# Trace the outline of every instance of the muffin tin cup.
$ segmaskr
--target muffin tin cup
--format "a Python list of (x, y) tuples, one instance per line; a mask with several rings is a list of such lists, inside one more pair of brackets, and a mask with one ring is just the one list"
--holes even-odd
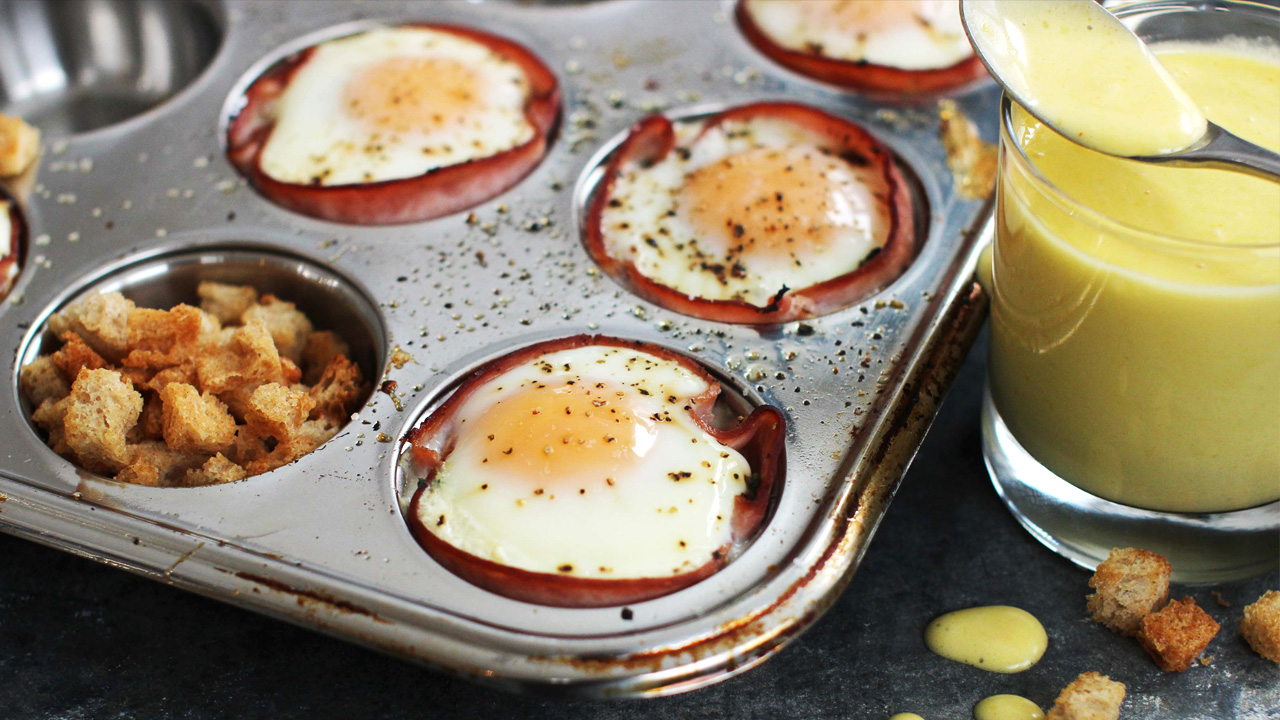
[(206, 69), (219, 48), (225, 29), (220, 5), (212, 0), (176, 3), (165, 0), (98, 0), (88, 3), (48, 0), (14, 0), (0, 9), (0, 106), (55, 135), (89, 132), (138, 118), (185, 89)]
[[(629, 128), (605, 141), (591, 157), (573, 190), (573, 214), (575, 226), (583, 229), (582, 238), (589, 254), (593, 254), (585, 228), (592, 215), (592, 208), (603, 188), (610, 163), (635, 129)], [(891, 160), (905, 185), (905, 191), (910, 201), (913, 229), (909, 237), (898, 238), (908, 242), (910, 259), (905, 263), (904, 272), (921, 251), (930, 234), (930, 197), (910, 163), (893, 148), (892, 139), (876, 133), (875, 140), (886, 145), (893, 155)], [(675, 125), (702, 123), (742, 104), (719, 102), (667, 108), (661, 113)], [(616, 259), (618, 267), (605, 271), (618, 284), (639, 297), (645, 292), (629, 274), (633, 268), (626, 260)], [(886, 278), (880, 288), (871, 292), (849, 294), (846, 300), (822, 312), (815, 313), (813, 317), (836, 313), (853, 306), (873, 295), (878, 295), (896, 281), (899, 274)], [(659, 296), (645, 300), (670, 312), (698, 317), (678, 307), (668, 307)], [(681, 291), (648, 278), (644, 280), (655, 282), (655, 288), (664, 295), (680, 297)], [(758, 102), (787, 104), (791, 99), (784, 97), (762, 97)], [(822, 282), (839, 281), (843, 275)], [(776, 323), (757, 323), (759, 325), (780, 325)], [(810, 288), (793, 288), (802, 292)]]
[[(226, 22), (221, 48), (199, 80), (165, 104), (107, 132), (52, 138), (30, 201), (30, 253), (12, 295), (0, 304), (0, 335), (20, 342), (0, 357), (0, 372), (9, 381), (0, 409), (0, 528), (198, 592), (442, 669), (511, 689), (590, 696), (670, 694), (696, 688), (752, 667), (813, 623), (849, 581), (984, 314), (985, 300), (971, 279), (991, 204), (957, 196), (938, 134), (937, 108), (916, 98), (868, 99), (803, 82), (759, 60), (719, 2), (483, 3), (288, 3), (248, 0), (217, 5)], [(714, 577), (669, 596), (623, 608), (565, 609), (528, 604), (486, 593), (444, 570), (416, 545), (403, 520), (396, 477), (401, 438), (467, 371), (516, 347), (586, 332), (654, 343), (696, 359), (751, 402), (773, 403), (788, 416), (787, 475), (770, 520), (747, 550)], [(129, 487), (78, 470), (43, 445), (16, 390), (19, 366), (32, 358), (47, 315), (87, 288), (166, 271), (165, 259), (231, 252), (269, 254), (272, 263), (316, 268), (370, 334), (373, 393), (336, 438), (289, 466), (236, 483), (192, 489)], [(741, 104), (767, 98), (803, 102), (859, 122), (893, 149), (916, 176), (929, 217), (916, 260), (889, 287), (851, 307), (800, 323), (749, 327), (692, 319), (640, 300), (596, 268), (579, 239), (576, 196), (604, 143), (653, 110)], [(562, 129), (541, 165), (515, 188), (467, 213), (395, 227), (354, 227), (305, 218), (273, 205), (246, 186), (225, 158), (220, 123), (242, 85), (297, 38), (336, 34), (372, 18), (390, 24), (421, 21), (470, 25), (523, 42), (560, 74), (565, 100)], [(988, 134), (998, 93), (988, 84), (952, 97)]]

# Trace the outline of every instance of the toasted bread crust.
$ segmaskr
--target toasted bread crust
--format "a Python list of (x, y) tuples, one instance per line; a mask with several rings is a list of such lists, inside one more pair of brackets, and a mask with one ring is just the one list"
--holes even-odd
[(1139, 641), (1162, 670), (1178, 672), (1185, 671), (1216, 635), (1220, 628), (1219, 624), (1199, 607), (1191, 597), (1185, 597), (1181, 600), (1173, 600), (1164, 608), (1143, 618), (1137, 637)]
[(61, 335), (64, 342), (63, 347), (48, 357), (52, 362), (60, 370), (63, 377), (77, 378), (83, 369), (99, 369), (107, 366), (107, 362), (83, 341), (79, 335), (71, 332), (65, 332)]

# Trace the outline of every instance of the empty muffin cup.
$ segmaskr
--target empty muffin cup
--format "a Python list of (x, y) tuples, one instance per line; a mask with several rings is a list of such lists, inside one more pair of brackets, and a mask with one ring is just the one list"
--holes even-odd
[(16, 0), (0, 4), (0, 112), (22, 117), (52, 138), (81, 133), (119, 123), (151, 110), (186, 87), (211, 63), (223, 39), (220, 7), (210, 2), (172, 2), (168, 0), (89, 0), (82, 2), (51, 0)]

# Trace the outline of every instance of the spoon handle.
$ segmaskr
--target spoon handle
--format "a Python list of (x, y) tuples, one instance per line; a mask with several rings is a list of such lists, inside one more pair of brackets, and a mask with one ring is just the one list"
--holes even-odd
[(1152, 156), (1141, 158), (1142, 160), (1186, 167), (1212, 167), (1249, 174), (1266, 180), (1280, 181), (1280, 154), (1274, 152), (1243, 139), (1210, 122), (1205, 140), (1192, 150), (1164, 156)]

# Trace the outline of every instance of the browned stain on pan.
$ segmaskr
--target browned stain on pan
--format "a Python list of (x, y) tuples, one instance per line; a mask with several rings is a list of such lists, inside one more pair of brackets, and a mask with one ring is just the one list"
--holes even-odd
[(323, 591), (298, 589), (280, 581), (270, 578), (241, 571), (233, 574), (237, 577), (281, 593), (295, 596), (298, 606), (305, 608), (319, 606), (328, 608), (341, 612), (356, 614), (368, 617), (379, 623), (391, 624), (391, 621), (381, 617), (369, 610), (337, 597)]

